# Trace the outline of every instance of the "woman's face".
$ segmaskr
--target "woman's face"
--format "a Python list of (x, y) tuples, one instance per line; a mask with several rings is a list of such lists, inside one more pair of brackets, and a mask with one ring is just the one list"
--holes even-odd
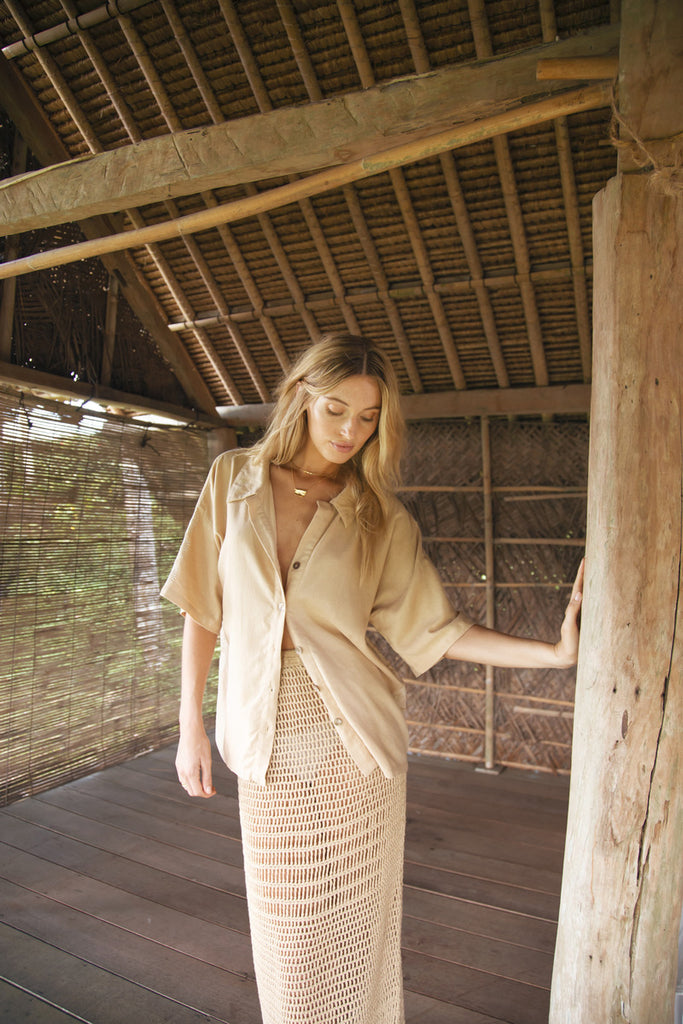
[(374, 433), (378, 425), (381, 401), (379, 388), (375, 377), (356, 375), (346, 379), (323, 395), (312, 399), (306, 410), (308, 435), (299, 463), (312, 472), (329, 472), (331, 467), (343, 465), (357, 453)]

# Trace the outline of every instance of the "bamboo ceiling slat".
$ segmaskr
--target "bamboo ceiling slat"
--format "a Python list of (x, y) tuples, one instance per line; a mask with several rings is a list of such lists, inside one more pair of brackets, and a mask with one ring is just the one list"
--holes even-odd
[[(139, 34), (135, 29), (130, 19), (123, 17), (121, 21), (122, 28), (169, 129), (172, 132), (181, 130), (183, 126), (161, 81)], [(236, 404), (243, 402), (241, 393), (232, 377), (227, 371), (217, 349), (202, 330), (193, 329), (196, 339), (204, 348), (210, 364), (231, 401)], [(194, 239), (184, 236), (183, 243), (203, 283), (224, 317), (228, 316), (228, 310), (214, 284), (211, 272), (199, 252)], [(239, 330), (235, 330), (226, 322), (225, 327), (260, 399), (265, 400), (268, 396), (260, 373), (242, 342)], [(176, 283), (175, 288), (176, 300), (185, 319), (189, 322), (195, 318), (184, 294)], [(165, 281), (169, 285), (172, 275), (167, 263), (162, 261), (158, 247), (152, 246), (148, 249), (156, 262)], [(218, 118), (218, 109), (207, 83), (203, 81), (205, 95), (214, 111), (214, 117)], [(129, 215), (135, 228), (144, 226), (144, 218), (136, 211), (131, 211)], [(175, 205), (168, 200), (164, 205), (166, 213), (172, 217), (178, 216)], [(175, 13), (171, 5), (167, 4), (165, 13), (173, 19)], [(185, 47), (185, 57), (191, 53), (188, 41)]]
[[(404, 392), (441, 391), (455, 387), (484, 388), (587, 380), (590, 372), (590, 209), (592, 198), (614, 170), (604, 110), (591, 111), (448, 154), (234, 225), (133, 254), (170, 323), (215, 320), (179, 332), (219, 402), (265, 402), (292, 352), (327, 327), (367, 331), (389, 343)], [(366, 0), (315, 3), (311, 0), (152, 0), (144, 6), (85, 28), (12, 62), (28, 81), (71, 154), (101, 151), (160, 134), (329, 97), (492, 54), (497, 57), (609, 22), (609, 4), (586, 5), (582, 0), (394, 0), (380, 6)], [(0, 4), (0, 40), (7, 45), (28, 31), (50, 29), (91, 2), (9, 2)], [(131, 222), (148, 225), (269, 188), (273, 183), (257, 182), (132, 211)], [(544, 284), (538, 272), (557, 276)]]
[[(398, 167), (390, 171), (390, 179), (409, 238), (417, 266), (428, 300), (431, 313), (445, 353), (450, 373), (456, 388), (464, 388), (466, 383), (455, 342), (439, 296), (433, 289), (433, 271), (430, 260), (404, 171)], [(353, 4), (345, 0), (339, 4), (352, 53), (363, 89), (375, 86), (376, 77), (356, 16)]]
[[(121, 16), (120, 23), (160, 108), (171, 130), (181, 127), (171, 109), (167, 98), (152, 64), (147, 57), (143, 43), (128, 17)], [(65, 105), (69, 109), (92, 152), (100, 151), (101, 147), (89, 124), (67, 86), (53, 60), (39, 52), (38, 57), (47, 75), (59, 90)], [(195, 338), (205, 352), (209, 363), (232, 402), (239, 404), (242, 400), (241, 395), (203, 331), (194, 328)], [(147, 250), (154, 261), (166, 287), (172, 294), (185, 320), (193, 320), (194, 316), (170, 268), (162, 256), (157, 246), (148, 246)], [(128, 108), (119, 103), (118, 110), (132, 141), (139, 141), (140, 135), (130, 119)], [(97, 49), (91, 44), (87, 47), (95, 69), (99, 69), (100, 78), (106, 82), (108, 75)], [(23, 31), (28, 32), (28, 23), (19, 7), (10, 8)], [(134, 227), (140, 227), (145, 224), (138, 211), (128, 210), (128, 216)], [(86, 38), (86, 33), (78, 33), (82, 38)]]

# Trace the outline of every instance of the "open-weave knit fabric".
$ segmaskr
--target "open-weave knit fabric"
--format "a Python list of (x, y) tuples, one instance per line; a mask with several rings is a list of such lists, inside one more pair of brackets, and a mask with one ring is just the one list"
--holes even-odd
[(368, 776), (362, 775), (344, 748), (324, 704), (296, 653), (284, 652), (279, 696), (275, 744), (265, 786), (240, 779), (239, 796), (248, 902), (254, 962), (264, 1024), (404, 1024), (400, 943), (402, 880), (405, 815), (405, 776), (388, 780), (378, 769)]

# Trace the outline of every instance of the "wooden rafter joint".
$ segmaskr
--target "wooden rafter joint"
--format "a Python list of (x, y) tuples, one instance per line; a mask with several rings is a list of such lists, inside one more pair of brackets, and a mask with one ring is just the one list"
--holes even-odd
[(612, 56), (576, 57), (542, 59), (537, 62), (536, 73), (537, 80), (581, 80), (585, 81), (612, 80), (617, 77), (619, 69), (619, 60), (618, 55)]

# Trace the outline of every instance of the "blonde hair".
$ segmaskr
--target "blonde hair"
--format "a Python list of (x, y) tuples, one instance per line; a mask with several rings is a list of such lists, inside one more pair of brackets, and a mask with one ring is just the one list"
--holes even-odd
[(282, 381), (277, 392), (275, 406), (265, 435), (252, 449), (254, 458), (260, 462), (271, 462), (280, 465), (292, 462), (307, 440), (306, 410), (313, 399), (329, 393), (342, 382), (352, 376), (368, 376), (376, 381), (382, 399), (377, 427), (362, 449), (348, 463), (349, 481), (355, 501), (355, 513), (360, 532), (364, 568), (371, 559), (372, 538), (385, 524), (390, 498), (400, 481), (400, 464), (403, 445), (404, 423), (400, 408), (398, 383), (389, 359), (376, 344), (362, 337), (343, 333), (328, 333), (301, 355)]

